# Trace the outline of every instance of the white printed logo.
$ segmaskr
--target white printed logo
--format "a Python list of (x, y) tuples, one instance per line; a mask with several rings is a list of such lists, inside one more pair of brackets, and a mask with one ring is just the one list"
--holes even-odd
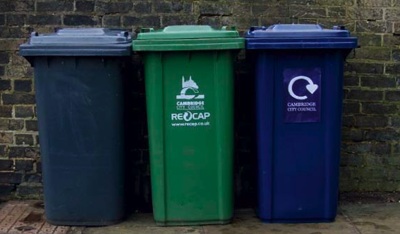
[[(185, 79), (183, 75), (182, 77), (182, 89), (179, 96), (178, 94), (176, 97), (176, 98), (181, 100), (182, 99), (186, 100), (195, 99), (204, 99), (205, 97), (205, 95), (199, 94), (201, 95), (197, 95), (199, 87), (198, 86), (194, 80), (193, 81), (191, 75), (188, 81), (185, 81)], [(195, 94), (189, 94), (188, 96), (187, 92), (190, 90)]]
[(201, 113), (203, 112), (197, 113), (193, 113), (189, 111), (187, 111), (183, 113), (172, 113), (171, 116), (171, 120), (183, 120), (187, 122), (194, 120), (205, 120), (207, 119), (212, 115), (208, 112)]
[(299, 96), (294, 93), (293, 88), (294, 83), (299, 80), (304, 80), (308, 82), (310, 84), (306, 85), (306, 89), (312, 94), (314, 94), (314, 93), (319, 87), (318, 85), (313, 83), (313, 82), (309, 77), (303, 76), (296, 76), (298, 77), (294, 77), (290, 82), (288, 86), (288, 91), (290, 95), (291, 96), (296, 99), (299, 100), (304, 100), (308, 98), (307, 96)]
[(176, 95), (176, 110), (181, 111), (176, 113), (171, 113), (172, 127), (195, 127), (210, 126), (209, 117), (210, 119), (212, 113), (205, 111), (205, 102), (206, 102), (204, 94), (199, 94), (199, 87), (190, 75), (189, 80), (185, 81), (185, 77), (182, 75), (182, 87), (180, 95)]

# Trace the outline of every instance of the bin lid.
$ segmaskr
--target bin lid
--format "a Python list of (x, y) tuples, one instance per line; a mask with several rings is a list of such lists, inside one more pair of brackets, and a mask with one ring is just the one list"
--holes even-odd
[(131, 54), (131, 44), (132, 38), (129, 32), (117, 29), (97, 28), (66, 28), (64, 29), (59, 29), (54, 33), (44, 34), (40, 34), (36, 32), (32, 33), (29, 41), (25, 44), (20, 45), (20, 55), (25, 56), (127, 56)]
[(138, 51), (171, 51), (194, 50), (215, 50), (238, 49), (244, 48), (244, 39), (239, 37), (239, 34), (234, 27), (229, 28), (223, 26), (221, 30), (214, 29), (210, 26), (206, 25), (178, 25), (176, 26), (168, 26), (161, 30), (147, 29), (143, 29), (141, 33), (138, 34), (137, 40), (133, 40), (133, 50)]
[(357, 47), (357, 37), (350, 37), (350, 32), (342, 26), (334, 26), (333, 29), (325, 29), (317, 24), (277, 24), (267, 27), (263, 26), (250, 28), (245, 37), (246, 43), (246, 49), (325, 49), (349, 49)]

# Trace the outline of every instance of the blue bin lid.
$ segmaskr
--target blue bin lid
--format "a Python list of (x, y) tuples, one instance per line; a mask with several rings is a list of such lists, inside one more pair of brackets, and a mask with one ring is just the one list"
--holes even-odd
[(336, 26), (331, 29), (325, 29), (317, 24), (278, 24), (267, 27), (263, 26), (250, 28), (245, 37), (246, 43), (246, 49), (351, 49), (357, 47), (357, 37), (350, 37), (350, 32), (341, 26)]
[(20, 45), (20, 55), (25, 56), (127, 56), (131, 54), (131, 46), (132, 38), (129, 32), (117, 29), (95, 28), (67, 28), (63, 29), (58, 29), (55, 33), (43, 34), (38, 34), (37, 32), (33, 32), (28, 43)]

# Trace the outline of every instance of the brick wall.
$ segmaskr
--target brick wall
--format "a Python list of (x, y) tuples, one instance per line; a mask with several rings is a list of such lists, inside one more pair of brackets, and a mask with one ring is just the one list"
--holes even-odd
[(358, 0), (356, 5), (347, 9), (346, 18), (354, 27), (355, 33), (360, 39), (361, 48), (357, 49), (349, 58), (346, 68), (347, 74), (345, 81), (345, 100), (343, 122), (342, 166), (341, 189), (348, 191), (400, 191), (400, 181), (399, 167), (400, 163), (399, 138), (399, 104), (400, 98), (399, 81), (400, 61), (398, 56), (400, 41), (399, 33), (400, 11), (400, 1), (396, 0), (373, 1), (369, 0)]
[[(43, 33), (52, 31), (57, 27), (120, 27), (134, 32), (143, 27), (153, 27), (158, 28), (175, 24), (207, 24), (218, 27), (225, 25), (236, 25), (240, 32), (244, 32), (251, 25), (267, 25), (275, 23), (317, 23), (329, 28), (335, 25), (343, 25), (359, 38), (361, 47), (349, 56), (346, 66), (343, 124), (343, 133), (341, 173), (341, 191), (400, 191), (400, 114), (400, 95), (398, 75), (400, 71), (400, 0), (212, 0), (149, 1), (143, 0), (61, 0), (0, 0), (0, 196), (40, 197), (42, 192), (39, 149), (32, 69), (25, 60), (17, 55), (18, 45), (26, 41), (33, 30)], [(256, 176), (255, 172), (256, 166), (254, 120), (248, 113), (254, 112), (253, 97), (252, 74), (245, 61), (242, 53), (236, 67), (236, 93), (235, 160), (236, 201), (238, 206), (249, 206), (255, 201)], [(132, 139), (136, 143), (126, 150), (134, 156), (127, 165), (134, 169), (129, 176), (135, 186), (130, 188), (136, 199), (141, 201), (144, 210), (148, 206), (150, 193), (147, 136), (144, 109), (144, 86), (141, 68), (139, 67), (131, 85), (134, 89), (129, 91), (129, 98), (136, 100), (137, 105), (128, 112), (135, 119), (130, 123), (129, 128), (138, 129)], [(140, 60), (135, 63), (140, 67)]]

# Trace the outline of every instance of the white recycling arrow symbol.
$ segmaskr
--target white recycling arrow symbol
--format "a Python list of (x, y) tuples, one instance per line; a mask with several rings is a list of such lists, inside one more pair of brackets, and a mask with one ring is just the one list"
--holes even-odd
[(306, 89), (312, 94), (316, 93), (315, 92), (319, 87), (318, 85), (313, 83), (313, 82), (309, 77), (303, 76), (298, 76), (296, 77), (295, 77), (289, 82), (288, 89), (289, 94), (294, 98), (298, 100), (304, 100), (308, 98), (307, 96), (299, 96), (294, 93), (293, 88), (294, 83), (299, 80), (304, 80), (308, 82), (310, 84), (306, 85)]

